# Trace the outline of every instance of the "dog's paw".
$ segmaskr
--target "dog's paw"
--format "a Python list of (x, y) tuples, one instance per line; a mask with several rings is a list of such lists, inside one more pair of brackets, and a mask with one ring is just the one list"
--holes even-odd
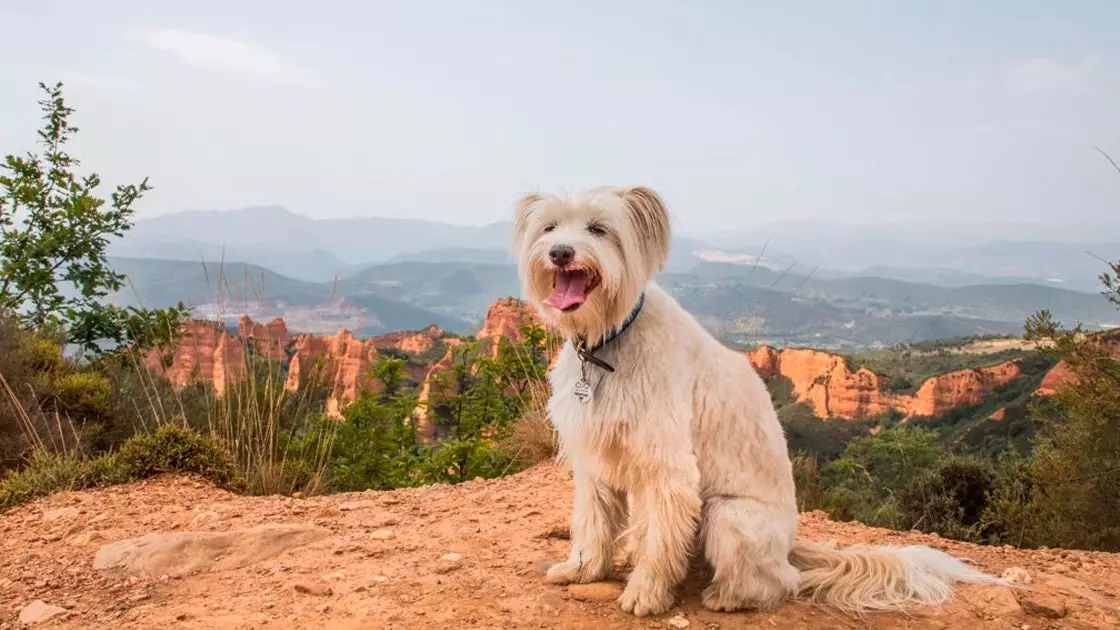
[(552, 584), (563, 585), (575, 583), (585, 583), (599, 581), (607, 576), (607, 570), (593, 563), (574, 561), (566, 561), (554, 565), (547, 570), (545, 577), (545, 581)]
[[(702, 594), (702, 604), (705, 608), (717, 612), (733, 612), (743, 610), (768, 611), (777, 607), (783, 599), (779, 593), (767, 591), (757, 588), (748, 589), (744, 592), (736, 592), (719, 583), (714, 583), (705, 588)], [(753, 583), (756, 587), (759, 582)]]
[(742, 599), (734, 597), (723, 589), (713, 583), (706, 588), (702, 594), (702, 605), (707, 609), (718, 612), (732, 612), (744, 609), (749, 607)]
[(631, 577), (618, 601), (622, 609), (639, 617), (661, 614), (671, 608), (675, 599), (669, 587), (657, 581), (635, 575)]

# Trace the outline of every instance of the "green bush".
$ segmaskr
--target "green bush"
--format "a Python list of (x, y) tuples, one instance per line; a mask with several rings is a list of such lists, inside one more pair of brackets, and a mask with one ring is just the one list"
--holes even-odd
[(771, 397), (771, 400), (776, 409), (780, 409), (789, 404), (795, 401), (793, 382), (790, 378), (780, 374), (772, 377), (766, 380), (766, 385)]
[(816, 456), (823, 462), (831, 461), (837, 458), (851, 441), (868, 434), (869, 428), (866, 422), (839, 420), (822, 420), (816, 417), (809, 403), (793, 403), (778, 409), (778, 415), (785, 432), (789, 450), (793, 452), (802, 452)]
[(55, 407), (58, 411), (75, 422), (88, 421), (101, 421), (107, 418), (110, 412), (111, 384), (105, 376), (96, 372), (89, 371), (66, 374), (54, 380)]
[(802, 512), (820, 509), (824, 506), (823, 491), (817, 457), (803, 452), (793, 452), (790, 457), (793, 470), (798, 508)]
[[(1120, 344), (1120, 337), (1114, 332), (1095, 337), (1086, 336), (1078, 329), (1066, 330), (1043, 310), (1027, 322), (1028, 338), (1045, 342), (1052, 353), (1065, 361), (1076, 380), (1062, 387), (1051, 400), (1038, 403), (1033, 407), (1042, 419), (1042, 432), (1037, 436), (1031, 456), (1021, 467), (1017, 479), (998, 495), (989, 515), (991, 521), (1000, 525), (1004, 536), (1026, 546), (1056, 546), (1114, 551), (1120, 550), (1120, 447), (1120, 358), (1115, 353)], [(1120, 293), (1108, 296), (1120, 300)], [(1120, 264), (1112, 268), (1120, 272)]]
[(90, 478), (95, 474), (91, 469), (89, 462), (69, 454), (50, 454), (41, 452), (32, 457), (26, 466), (18, 471), (12, 471), (0, 479), (0, 510), (5, 510), (35, 498), (59, 491), (83, 488), (93, 484)]
[(983, 540), (983, 528), (981, 522), (988, 508), (990, 495), (995, 488), (995, 474), (990, 464), (976, 457), (952, 456), (941, 461), (935, 469), (921, 473), (898, 495), (899, 508), (904, 521), (910, 528), (928, 532), (935, 532), (946, 537), (964, 540), (979, 541)]
[(897, 528), (902, 527), (904, 519), (896, 498), (916, 476), (933, 469), (943, 454), (934, 431), (919, 428), (898, 427), (883, 430), (880, 434), (858, 438), (851, 442), (840, 457), (822, 469), (822, 478), (825, 488), (824, 504), (833, 517), (843, 520), (857, 520), (865, 523)]
[(219, 486), (226, 487), (241, 483), (236, 474), (233, 462), (228, 452), (220, 444), (192, 430), (166, 424), (151, 434), (138, 435), (127, 441), (115, 455), (115, 467), (126, 479), (139, 479), (170, 472), (195, 474), (207, 479)]
[(94, 458), (83, 458), (74, 454), (38, 452), (21, 470), (10, 472), (0, 480), (0, 509), (8, 509), (32, 499), (59, 491), (83, 489), (100, 485), (129, 482), (164, 473), (178, 473), (198, 475), (222, 487), (238, 489), (244, 484), (236, 475), (232, 461), (221, 445), (191, 430), (167, 425), (150, 435), (139, 435), (126, 442), (119, 451)]
[(60, 426), (45, 415), (39, 403), (52, 397), (55, 378), (67, 368), (60, 347), (51, 338), (25, 331), (13, 320), (0, 315), (0, 474), (19, 466), (38, 443), (71, 445), (70, 435), (57, 435)]

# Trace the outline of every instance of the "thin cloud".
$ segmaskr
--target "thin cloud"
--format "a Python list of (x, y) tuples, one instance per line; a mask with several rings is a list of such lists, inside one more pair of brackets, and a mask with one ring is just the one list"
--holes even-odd
[(1078, 88), (1094, 78), (1101, 69), (1102, 59), (1100, 55), (1090, 55), (1079, 60), (1067, 63), (1051, 58), (1040, 58), (1028, 60), (1013, 67), (1008, 74), (1007, 80), (1010, 87), (1026, 91), (1045, 92)]
[(212, 68), (257, 76), (280, 84), (310, 87), (318, 85), (302, 67), (285, 59), (276, 51), (233, 38), (166, 28), (148, 28), (137, 33), (138, 39), (151, 47), (170, 53), (185, 63), (198, 67)]

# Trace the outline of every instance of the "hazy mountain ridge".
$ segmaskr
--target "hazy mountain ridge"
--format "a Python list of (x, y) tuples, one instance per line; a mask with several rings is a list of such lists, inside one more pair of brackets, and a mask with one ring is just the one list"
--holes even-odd
[[(1026, 317), (1044, 307), (1066, 323), (1081, 322), (1092, 328), (1117, 324), (1115, 313), (1100, 295), (1066, 288), (1094, 289), (1100, 263), (1085, 251), (1114, 257), (1120, 244), (1098, 240), (1103, 231), (1052, 230), (1052, 240), (1039, 240), (1039, 227), (996, 224), (959, 225), (903, 223), (860, 226), (788, 221), (700, 237), (684, 234), (675, 237), (668, 267), (659, 280), (712, 331), (728, 340), (834, 348), (863, 347), (957, 336), (1018, 334)], [(495, 299), (521, 293), (509, 246), (509, 222), (469, 227), (409, 219), (359, 218), (314, 220), (278, 207), (257, 207), (225, 212), (193, 211), (145, 219), (113, 246), (115, 266), (130, 276), (134, 287), (117, 298), (123, 302), (162, 307), (184, 299), (205, 315), (225, 317), (238, 310), (259, 319), (278, 315), (309, 332), (330, 332), (347, 327), (362, 335), (421, 328), (433, 323), (455, 332), (471, 331)]]
[[(962, 336), (1019, 334), (1026, 317), (1042, 307), (1066, 321), (1081, 321), (1093, 328), (1114, 322), (1115, 314), (1103, 296), (1032, 284), (980, 285), (950, 288), (879, 278), (843, 278), (824, 280), (758, 267), (725, 263), (701, 263), (687, 273), (660, 273), (658, 281), (677, 297), (708, 328), (728, 341), (765, 342), (777, 345), (810, 345), (827, 348), (864, 347)], [(450, 262), (402, 262), (364, 267), (334, 282), (315, 283), (291, 279), (261, 267), (236, 263), (202, 265), (180, 261), (112, 259), (113, 266), (131, 277), (131, 298), (123, 301), (161, 307), (181, 299), (201, 308), (203, 314), (221, 313), (228, 317), (245, 311), (257, 319), (282, 315), (297, 330), (329, 333), (345, 327), (365, 334), (419, 329), (433, 323), (455, 332), (471, 331), (495, 299), (521, 293), (515, 265)]]
[(467, 332), (475, 326), (472, 321), (431, 310), (378, 293), (369, 292), (348, 296), (337, 292), (333, 283), (315, 283), (292, 279), (259, 266), (240, 263), (195, 263), (182, 261), (112, 257), (109, 261), (112, 267), (129, 278), (127, 285), (113, 299), (121, 305), (140, 305), (151, 308), (169, 306), (181, 301), (195, 308), (196, 316), (233, 321), (242, 313), (261, 320), (281, 316), (302, 332), (334, 332), (344, 327), (360, 335), (372, 335), (401, 330), (419, 329), (431, 324), (456, 332)]
[[(111, 252), (115, 255), (125, 252), (134, 257), (163, 257), (159, 249), (171, 243), (205, 243), (234, 252), (269, 250), (288, 253), (329, 252), (345, 265), (357, 266), (385, 261), (407, 252), (453, 247), (464, 241), (471, 243), (472, 248), (506, 248), (508, 239), (508, 223), (483, 226), (458, 226), (415, 219), (369, 218), (328, 219), (314, 220), (273, 205), (225, 211), (191, 211), (164, 215), (138, 221), (125, 238), (114, 244)], [(251, 263), (255, 260), (237, 260), (227, 256), (226, 260)]]
[[(735, 260), (751, 264), (762, 254), (760, 265), (824, 279), (858, 276), (872, 276), (954, 287), (981, 284), (1034, 283), (1094, 292), (1102, 263), (1097, 258), (1114, 258), (1120, 250), (1120, 239), (1102, 239), (1102, 235), (1120, 234), (1119, 225), (1048, 226), (1022, 223), (974, 223), (902, 222), (859, 225), (793, 220), (711, 234), (691, 234), (678, 229), (667, 270), (681, 273), (704, 261)], [(116, 256), (214, 262), (222, 260), (260, 265), (297, 279), (320, 282), (348, 275), (369, 266), (391, 262), (457, 262), (503, 264), (511, 262), (508, 254), (510, 222), (500, 222), (482, 226), (460, 226), (421, 220), (366, 217), (314, 220), (274, 205), (223, 211), (187, 211), (140, 220), (124, 239), (112, 244), (111, 253)]]

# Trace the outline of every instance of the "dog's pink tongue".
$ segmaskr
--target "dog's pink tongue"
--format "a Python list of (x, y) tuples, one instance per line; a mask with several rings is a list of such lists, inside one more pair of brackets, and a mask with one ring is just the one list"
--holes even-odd
[(544, 303), (560, 310), (565, 310), (583, 303), (585, 299), (586, 287), (588, 275), (582, 271), (556, 272), (553, 291), (544, 301)]

